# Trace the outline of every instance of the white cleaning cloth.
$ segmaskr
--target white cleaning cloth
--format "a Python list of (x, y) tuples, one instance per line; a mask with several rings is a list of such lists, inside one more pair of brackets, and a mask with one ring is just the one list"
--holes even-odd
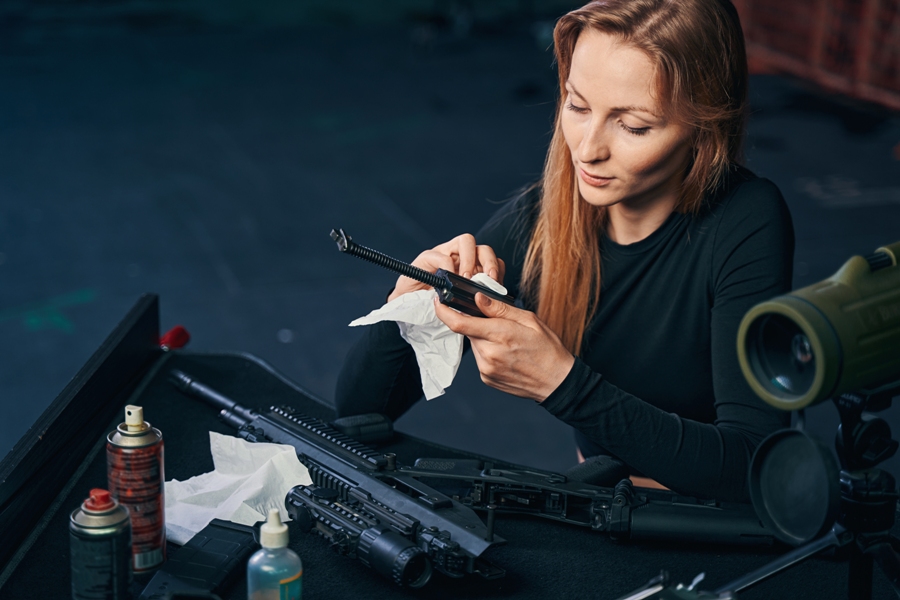
[(307, 470), (299, 461), (294, 448), (286, 445), (267, 443), (251, 443), (239, 438), (210, 432), (210, 447), (214, 464), (214, 471), (182, 481), (173, 480), (165, 482), (165, 514), (167, 538), (171, 541), (182, 545), (202, 529), (215, 517), (248, 526), (265, 519), (270, 508), (278, 508), (283, 522), (289, 519), (283, 502), (287, 492), (295, 485), (312, 483)]
[[(369, 325), (382, 321), (396, 321), (399, 325), (401, 336), (413, 347), (419, 366), (425, 397), (429, 400), (444, 394), (444, 390), (452, 383), (461, 361), (463, 345), (463, 336), (452, 331), (436, 316), (433, 304), (435, 290), (421, 290), (405, 294), (366, 315), (351, 322), (349, 326)], [(471, 279), (505, 296), (508, 292), (504, 287), (485, 274), (479, 273)]]

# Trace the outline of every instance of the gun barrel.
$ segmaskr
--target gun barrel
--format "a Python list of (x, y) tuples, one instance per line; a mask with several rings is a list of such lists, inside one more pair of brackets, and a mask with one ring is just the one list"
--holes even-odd
[(186, 394), (202, 400), (213, 407), (221, 411), (224, 416), (230, 417), (229, 423), (238, 427), (235, 415), (249, 421), (253, 419), (256, 415), (254, 411), (241, 405), (202, 383), (196, 381), (184, 372), (174, 369), (170, 374), (170, 381), (179, 389)]

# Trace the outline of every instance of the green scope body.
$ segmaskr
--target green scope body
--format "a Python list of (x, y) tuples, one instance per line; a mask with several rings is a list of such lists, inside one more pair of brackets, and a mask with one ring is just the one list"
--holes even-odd
[(900, 241), (877, 249), (872, 257), (853, 256), (830, 278), (756, 305), (744, 317), (738, 329), (737, 348), (741, 369), (753, 391), (769, 404), (783, 410), (799, 410), (843, 393), (871, 389), (900, 380)]

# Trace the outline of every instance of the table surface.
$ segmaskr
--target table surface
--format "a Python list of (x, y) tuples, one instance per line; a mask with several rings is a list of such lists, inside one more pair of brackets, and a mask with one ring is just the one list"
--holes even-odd
[[(706, 583), (700, 589), (713, 589), (763, 565), (785, 552), (786, 547), (756, 548), (701, 545), (696, 543), (614, 542), (606, 535), (583, 528), (533, 517), (497, 515), (495, 530), (508, 544), (488, 550), (483, 556), (508, 572), (505, 578), (489, 581), (476, 576), (455, 580), (436, 572), (430, 583), (420, 590), (401, 589), (353, 559), (332, 552), (324, 538), (291, 530), (291, 545), (304, 562), (304, 597), (321, 599), (418, 597), (423, 598), (545, 598), (550, 597), (615, 599), (639, 587), (665, 569), (675, 582), (690, 582), (699, 572), (706, 572)], [(143, 405), (146, 419), (164, 433), (166, 479), (182, 480), (213, 470), (207, 431), (233, 435), (234, 431), (217, 419), (216, 411), (180, 393), (165, 380), (170, 369), (179, 369), (246, 406), (257, 408), (287, 404), (308, 415), (327, 420), (334, 417), (330, 407), (306, 394), (257, 359), (246, 355), (169, 352), (153, 367), (128, 403)], [(106, 487), (105, 453), (100, 435), (95, 453), (87, 458), (85, 469), (49, 520), (46, 527), (0, 591), (0, 598), (64, 598), (69, 596), (68, 517), (93, 487)], [(741, 594), (741, 598), (845, 598), (847, 593), (848, 563), (832, 557), (815, 557)], [(410, 464), (418, 457), (454, 457), (468, 454), (399, 434), (384, 449), (397, 453), (399, 463)], [(885, 577), (875, 569), (874, 598), (893, 596)], [(223, 600), (246, 599), (244, 574)], [(107, 424), (110, 431), (122, 419)], [(169, 544), (169, 553), (178, 548)]]

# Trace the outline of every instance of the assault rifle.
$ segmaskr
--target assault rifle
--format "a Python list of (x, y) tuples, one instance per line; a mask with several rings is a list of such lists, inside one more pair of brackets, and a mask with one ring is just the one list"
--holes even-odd
[[(258, 412), (240, 405), (180, 371), (172, 371), (171, 379), (179, 389), (221, 410), (220, 419), (238, 430), (238, 435), (252, 442), (273, 442), (294, 446), (299, 459), (308, 469), (314, 485), (293, 487), (285, 500), (288, 511), (304, 530), (313, 529), (331, 541), (337, 551), (354, 556), (400, 584), (416, 587), (426, 584), (433, 568), (454, 578), (474, 574), (490, 579), (502, 577), (506, 572), (480, 557), (489, 548), (506, 542), (492, 532), (496, 512), (528, 514), (592, 528), (616, 539), (661, 539), (733, 544), (772, 544), (774, 535), (761, 524), (751, 505), (719, 503), (681, 496), (667, 491), (634, 488), (627, 478), (611, 489), (571, 480), (560, 474), (473, 460), (419, 458), (412, 466), (398, 464), (395, 455), (371, 449), (337, 431), (327, 423), (284, 406)], [(487, 511), (487, 526), (473, 509)]]

